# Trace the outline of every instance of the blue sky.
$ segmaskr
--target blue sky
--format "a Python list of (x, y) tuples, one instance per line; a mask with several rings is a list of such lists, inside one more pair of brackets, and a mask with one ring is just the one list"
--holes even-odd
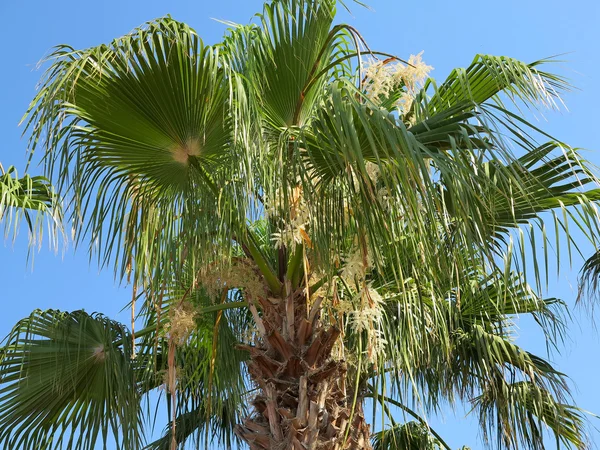
[[(561, 58), (567, 62), (551, 67), (570, 79), (578, 89), (564, 96), (568, 111), (538, 115), (539, 125), (558, 138), (575, 146), (589, 149), (584, 155), (599, 166), (600, 160), (596, 104), (600, 101), (600, 2), (592, 0), (505, 0), (501, 2), (425, 0), (418, 2), (370, 0), (371, 11), (352, 5), (352, 16), (340, 9), (339, 21), (349, 22), (360, 30), (372, 48), (404, 57), (424, 51), (424, 61), (435, 68), (431, 75), (442, 80), (453, 67), (468, 65), (476, 53), (486, 53), (510, 56), (529, 61), (565, 53)], [(225, 28), (213, 18), (245, 23), (261, 8), (261, 0), (174, 0), (170, 2), (151, 0), (105, 0), (90, 2), (59, 0), (1, 0), (0, 5), (0, 41), (5, 42), (0, 73), (0, 160), (4, 166), (15, 165), (20, 170), (24, 169), (26, 147), (18, 123), (34, 94), (41, 72), (35, 70), (37, 62), (55, 45), (65, 43), (77, 48), (100, 44), (119, 36), (148, 20), (168, 14), (193, 26), (207, 43), (218, 42)], [(29, 314), (35, 308), (98, 311), (127, 322), (129, 312), (120, 312), (130, 293), (115, 285), (110, 271), (100, 272), (97, 266), (89, 263), (84, 249), (74, 252), (71, 245), (65, 253), (53, 254), (45, 246), (36, 254), (33, 269), (27, 263), (27, 237), (22, 232), (16, 242), (6, 241), (0, 247), (0, 276), (1, 296), (0, 335), (4, 336), (17, 320)], [(570, 328), (571, 334), (560, 354), (551, 355), (558, 368), (572, 376), (575, 400), (582, 408), (600, 413), (600, 390), (597, 386), (597, 375), (600, 371), (600, 337), (592, 330), (593, 318), (583, 311), (576, 311)], [(481, 448), (474, 422), (448, 410), (442, 418), (432, 419), (432, 425), (455, 448), (465, 444), (475, 449)], [(562, 298), (572, 305), (576, 294), (577, 271), (582, 261), (575, 258), (572, 269), (563, 266), (560, 278), (551, 280), (549, 295)], [(524, 322), (519, 331), (521, 345), (537, 353), (546, 352), (540, 337)], [(591, 436), (600, 443), (600, 433), (594, 431)], [(588, 255), (593, 249), (583, 247), (582, 251)]]

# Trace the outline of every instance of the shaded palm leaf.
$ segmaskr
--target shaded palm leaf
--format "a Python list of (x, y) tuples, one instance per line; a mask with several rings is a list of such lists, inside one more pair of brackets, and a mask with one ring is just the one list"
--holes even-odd
[[(209, 437), (208, 441), (216, 448), (231, 448), (232, 444), (233, 434), (229, 434), (238, 422), (239, 418), (239, 403), (235, 400), (226, 399), (222, 404), (222, 409), (218, 409), (213, 406), (209, 412), (200, 407), (190, 411), (182, 413), (176, 418), (176, 439), (178, 443), (183, 445), (188, 442), (196, 442), (199, 446), (205, 438), (205, 430), (207, 430)], [(144, 448), (148, 450), (171, 450), (172, 440), (172, 426), (166, 426), (162, 437), (150, 443)], [(211, 418), (212, 426), (206, 424), (207, 415)]]
[(516, 382), (511, 384), (507, 383), (501, 383), (491, 386), (480, 395), (473, 400), (475, 410), (479, 411), (479, 417), (484, 429), (484, 439), (488, 440), (495, 435), (498, 448), (517, 448), (521, 445), (536, 449), (544, 449), (544, 428), (550, 428), (558, 441), (567, 447), (586, 448), (583, 413), (579, 408), (566, 404), (555, 398), (547, 391), (531, 382)]
[(5, 448), (34, 449), (59, 449), (67, 446), (74, 449), (88, 449), (100, 438), (106, 448), (109, 435), (118, 443), (119, 448), (136, 448), (142, 443), (141, 412), (133, 365), (131, 361), (131, 338), (123, 326), (100, 315), (89, 315), (82, 311), (67, 313), (52, 310), (37, 311), (14, 327), (0, 353), (0, 441)]
[[(234, 428), (246, 412), (245, 394), (248, 389), (244, 363), (247, 359), (247, 353), (237, 349), (237, 345), (248, 340), (252, 332), (250, 318), (246, 305), (242, 286), (224, 287), (223, 282), (217, 275), (195, 273), (193, 265), (186, 265), (183, 269), (182, 276), (165, 285), (161, 294), (154, 297), (151, 291), (146, 293), (147, 297), (140, 312), (145, 316), (145, 328), (138, 333), (138, 367), (143, 365), (143, 374), (139, 375), (146, 393), (158, 388), (167, 401), (169, 417), (176, 415), (175, 433), (178, 443), (190, 442), (220, 444), (229, 447), (237, 438), (233, 435)], [(165, 427), (165, 435), (148, 446), (153, 449), (170, 448), (172, 440), (172, 423)], [(181, 329), (182, 321), (176, 317), (177, 311), (182, 312), (187, 317), (185, 330)]]
[(373, 436), (373, 446), (374, 450), (439, 450), (444, 448), (435, 437), (431, 435), (427, 427), (419, 422), (412, 421), (402, 424), (398, 424), (394, 426), (376, 433)]
[(579, 285), (579, 291), (578, 300), (593, 298), (600, 292), (599, 286), (600, 280), (600, 252), (597, 252), (586, 260), (580, 272)]
[[(243, 364), (247, 357), (245, 353), (234, 348), (238, 341), (232, 334), (226, 318), (222, 319), (215, 334), (214, 326), (199, 325), (185, 346), (177, 348), (175, 357), (177, 378), (176, 409), (172, 411), (172, 400), (166, 380), (167, 366), (167, 345), (161, 342), (157, 354), (145, 357), (152, 362), (152, 378), (145, 377), (148, 381), (157, 380), (155, 386), (165, 391), (159, 394), (166, 397), (169, 417), (176, 413), (176, 423), (175, 427), (177, 442), (181, 445), (187, 442), (203, 443), (230, 448), (233, 443), (238, 441), (234, 433), (234, 426), (240, 422), (247, 412), (245, 394), (247, 390)], [(149, 449), (170, 449), (172, 442), (172, 422), (165, 427), (164, 436), (147, 445)], [(207, 322), (206, 317), (197, 322)]]

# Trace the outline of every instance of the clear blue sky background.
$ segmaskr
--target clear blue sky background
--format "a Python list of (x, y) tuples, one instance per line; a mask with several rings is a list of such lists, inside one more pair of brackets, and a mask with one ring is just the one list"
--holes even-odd
[[(600, 166), (597, 106), (600, 102), (600, 3), (595, 0), (508, 0), (488, 2), (473, 0), (424, 0), (413, 2), (369, 0), (373, 12), (354, 5), (350, 16), (340, 8), (339, 20), (349, 22), (361, 31), (372, 48), (406, 57), (424, 50), (424, 60), (436, 69), (431, 75), (442, 80), (454, 66), (467, 66), (476, 53), (506, 55), (529, 61), (563, 53), (567, 63), (556, 66), (556, 70), (569, 77), (578, 90), (565, 96), (569, 111), (547, 114), (539, 125), (571, 145), (590, 149), (586, 157)], [(225, 28), (211, 17), (245, 23), (261, 8), (262, 0), (227, 0), (211, 1), (101, 0), (90, 2), (59, 0), (0, 0), (0, 42), (4, 42), (0, 65), (0, 160), (4, 166), (15, 165), (22, 171), (25, 164), (26, 142), (20, 138), (19, 121), (34, 93), (41, 72), (35, 70), (36, 64), (53, 45), (65, 43), (78, 48), (104, 43), (151, 19), (168, 14), (193, 26), (208, 43), (218, 42)], [(36, 256), (33, 270), (27, 264), (27, 236), (22, 232), (15, 243), (5, 241), (0, 247), (0, 335), (5, 335), (16, 321), (36, 308), (81, 309), (100, 312), (127, 322), (128, 312), (120, 312), (130, 293), (114, 284), (110, 271), (99, 272), (97, 266), (90, 264), (84, 251), (73, 252), (72, 245), (65, 254), (54, 254), (45, 247)], [(570, 336), (560, 355), (551, 355), (557, 367), (571, 376), (576, 400), (582, 408), (600, 413), (600, 389), (597, 382), (600, 371), (599, 333), (592, 331), (593, 320), (583, 312), (575, 312)], [(441, 418), (432, 419), (432, 424), (454, 448), (466, 444), (476, 449), (482, 448), (474, 421), (464, 418), (464, 411), (448, 412)], [(564, 268), (561, 278), (552, 280), (549, 295), (560, 297), (573, 304), (576, 293), (577, 272), (582, 261), (574, 259), (574, 269)], [(533, 352), (544, 353), (545, 349), (539, 335), (526, 323), (521, 323), (519, 342)], [(591, 437), (600, 443), (600, 434), (594, 430)], [(585, 254), (593, 250), (583, 247)]]

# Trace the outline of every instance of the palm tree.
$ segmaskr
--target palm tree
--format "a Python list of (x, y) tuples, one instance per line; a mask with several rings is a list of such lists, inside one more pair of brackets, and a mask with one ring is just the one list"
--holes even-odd
[[(232, 25), (220, 45), (206, 46), (193, 29), (166, 16), (106, 45), (80, 50), (58, 46), (25, 121), (32, 151), (43, 151), (47, 174), (67, 201), (78, 243), (87, 240), (101, 265), (113, 265), (118, 279), (132, 285), (132, 328), (86, 312), (37, 311), (14, 326), (0, 357), (0, 442), (9, 448), (90, 448), (111, 435), (123, 449), (142, 448), (151, 403), (164, 394), (171, 419), (162, 438), (146, 446), (150, 449), (174, 449), (186, 442), (246, 443), (251, 449), (348, 449), (441, 448), (450, 448), (425, 420), (445, 403), (470, 402), (481, 423), (484, 441), (506, 448), (543, 448), (548, 429), (565, 446), (585, 447), (584, 416), (570, 401), (566, 378), (547, 361), (520, 348), (512, 338), (512, 319), (531, 314), (551, 345), (557, 345), (565, 332), (565, 303), (542, 295), (552, 245), (577, 250), (572, 232), (578, 228), (592, 243), (599, 222), (594, 203), (600, 198), (597, 179), (575, 149), (551, 137), (519, 116), (511, 105), (557, 107), (566, 82), (541, 68), (547, 61), (525, 63), (506, 57), (477, 55), (468, 69), (456, 69), (440, 85), (427, 76), (429, 69), (417, 55), (407, 60), (371, 50), (354, 27), (335, 23), (335, 0), (276, 0), (267, 4), (252, 25)], [(367, 400), (382, 412), (381, 431), (372, 435), (365, 416)], [(136, 332), (134, 318), (144, 326)]]

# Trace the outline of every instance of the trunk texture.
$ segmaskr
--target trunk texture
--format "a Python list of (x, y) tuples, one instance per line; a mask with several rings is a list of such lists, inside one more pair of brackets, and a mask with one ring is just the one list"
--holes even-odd
[(365, 421), (362, 406), (362, 399), (358, 398), (354, 413), (352, 414), (353, 393), (346, 385), (346, 363), (331, 358), (333, 347), (341, 332), (336, 326), (324, 326), (320, 320), (320, 298), (308, 310), (305, 288), (292, 292), (288, 282), (286, 291), (291, 293), (284, 298), (257, 299), (263, 312), (260, 318), (255, 305), (251, 303), (250, 308), (256, 322), (260, 338), (254, 346), (243, 346), (250, 354), (249, 373), (261, 392), (253, 399), (254, 413), (236, 428), (237, 435), (250, 446), (250, 450), (344, 450), (371, 449), (369, 425)]

